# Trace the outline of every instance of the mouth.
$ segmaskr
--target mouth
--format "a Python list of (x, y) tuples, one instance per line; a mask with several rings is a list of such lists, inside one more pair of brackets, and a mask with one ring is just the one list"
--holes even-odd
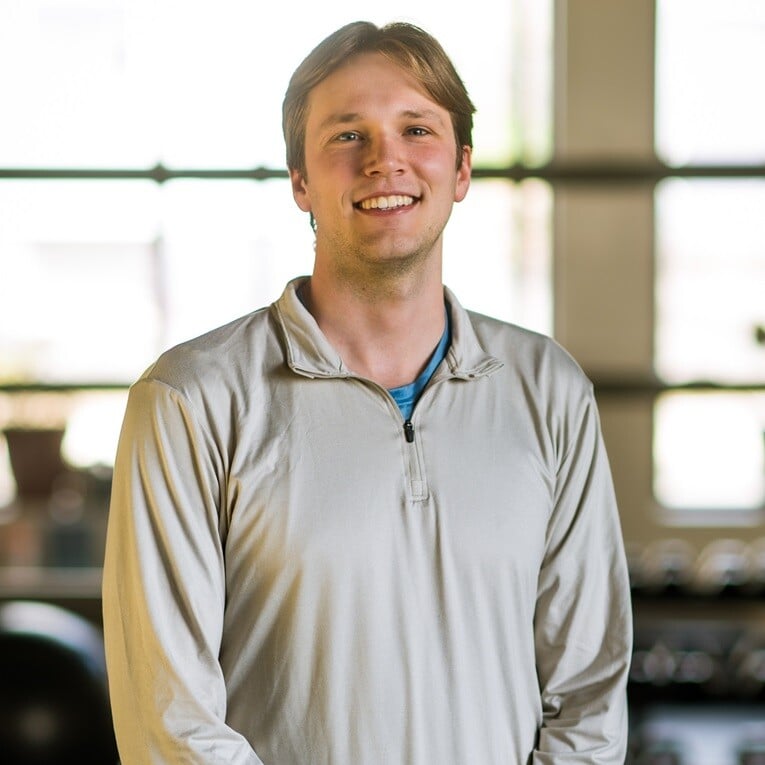
[(407, 195), (397, 194), (392, 195), (383, 195), (366, 198), (354, 204), (354, 208), (366, 211), (373, 210), (395, 210), (410, 207), (418, 201), (418, 198)]

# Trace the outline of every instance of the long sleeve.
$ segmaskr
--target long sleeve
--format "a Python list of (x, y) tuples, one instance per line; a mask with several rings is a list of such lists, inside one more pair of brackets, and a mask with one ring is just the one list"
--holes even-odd
[(123, 765), (193, 763), (237, 765), (263, 765), (244, 737), (226, 724), (226, 688), (218, 658), (222, 635), (225, 594), (223, 547), (219, 530), (220, 458), (210, 437), (196, 417), (191, 405), (179, 392), (160, 382), (144, 378), (132, 387), (116, 460), (108, 531), (103, 583), (104, 623), (110, 691), (117, 740)]
[(535, 647), (542, 702), (543, 722), (533, 760), (534, 765), (559, 765), (578, 763), (620, 765), (624, 762), (627, 734), (626, 682), (631, 652), (631, 612), (628, 579), (612, 483), (593, 396), (586, 396), (565, 431), (565, 443), (556, 478), (555, 505), (548, 527), (545, 558), (540, 572), (535, 620)]

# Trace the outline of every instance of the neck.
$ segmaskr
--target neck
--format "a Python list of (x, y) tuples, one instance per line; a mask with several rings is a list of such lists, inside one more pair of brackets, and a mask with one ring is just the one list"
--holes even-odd
[(444, 298), (440, 276), (415, 282), (388, 283), (386, 289), (379, 283), (358, 288), (325, 278), (321, 272), (314, 271), (314, 275), (300, 286), (300, 297), (317, 322), (322, 331), (338, 352), (347, 367), (355, 373), (388, 388), (409, 384), (422, 372), (445, 330)]

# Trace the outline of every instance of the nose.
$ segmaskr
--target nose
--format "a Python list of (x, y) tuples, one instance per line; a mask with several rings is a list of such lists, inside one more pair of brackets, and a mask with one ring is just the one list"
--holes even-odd
[(384, 135), (377, 135), (367, 140), (364, 168), (365, 173), (371, 177), (382, 175), (393, 175), (403, 171), (405, 162), (401, 145), (394, 136)]

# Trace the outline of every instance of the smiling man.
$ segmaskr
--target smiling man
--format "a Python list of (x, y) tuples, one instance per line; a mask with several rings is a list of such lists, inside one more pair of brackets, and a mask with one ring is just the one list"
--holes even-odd
[[(290, 172), (296, 203), (317, 222), (315, 260), (312, 277), (300, 287), (300, 296), (349, 369), (390, 389), (416, 380), (444, 332), (446, 320), (441, 273), (442, 235), (454, 202), (464, 199), (470, 182), (471, 150), (469, 133), (459, 143), (449, 110), (424, 89), (408, 60), (417, 48), (407, 48), (407, 35), (414, 37), (412, 29), (398, 26), (396, 46), (389, 40), (390, 53), (373, 50), (345, 55), (307, 92), (301, 156), (291, 161)], [(285, 103), (285, 119), (289, 126), (295, 89), (304, 92), (299, 69)], [(472, 106), (465, 92), (458, 107), (472, 121)]]
[(285, 98), (283, 119), (293, 196), (317, 232), (313, 273), (290, 282), (278, 302), (167, 352), (132, 386), (115, 468), (104, 577), (104, 617), (111, 694), (122, 763), (215, 763), (259, 765), (497, 765), (623, 763), (626, 743), (625, 690), (631, 635), (629, 593), (618, 518), (591, 385), (571, 358), (549, 338), (465, 310), (441, 281), (442, 238), (452, 207), (469, 191), (473, 104), (439, 43), (416, 26), (355, 23), (341, 28), (318, 46), (295, 71)]

